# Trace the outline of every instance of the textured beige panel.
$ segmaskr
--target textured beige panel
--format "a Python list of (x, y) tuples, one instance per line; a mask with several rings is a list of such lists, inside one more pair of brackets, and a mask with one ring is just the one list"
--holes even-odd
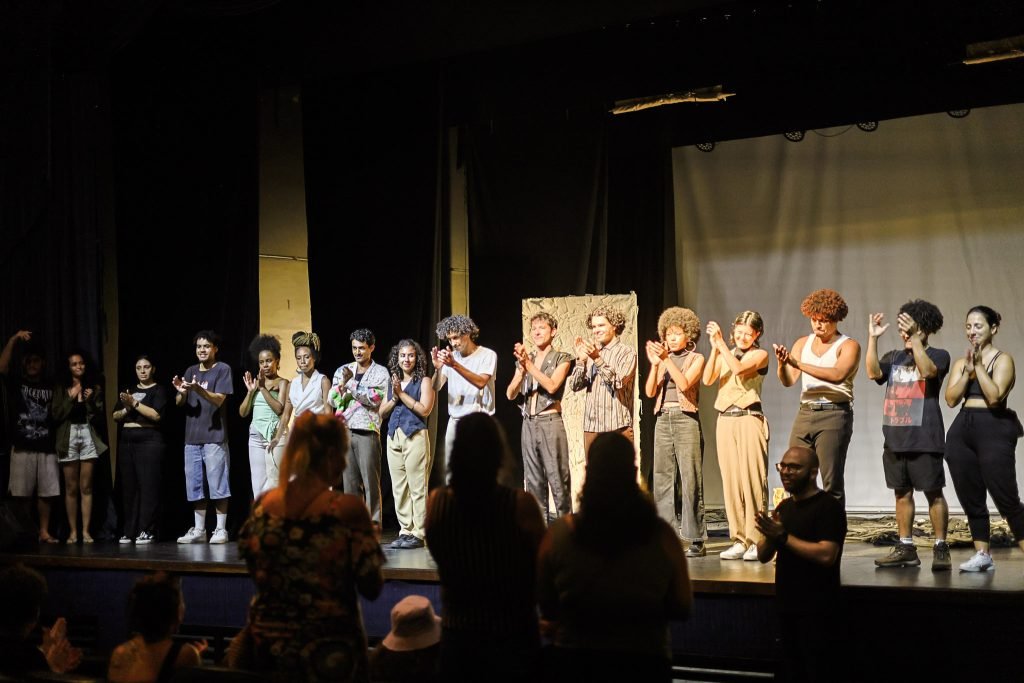
[[(560, 327), (552, 347), (573, 354), (573, 340), (578, 336), (588, 339), (592, 336), (586, 325), (589, 312), (599, 305), (611, 306), (622, 311), (626, 319), (626, 326), (621, 336), (621, 342), (637, 350), (637, 322), (638, 310), (636, 293), (618, 295), (593, 295), (558, 297), (530, 298), (522, 300), (523, 341), (531, 350), (535, 350), (529, 339), (529, 319), (540, 312), (547, 312), (555, 317)], [(564, 422), (569, 442), (571, 479), (574, 510), (582, 486), (585, 473), (582, 420), (585, 402), (585, 392), (573, 392), (567, 387), (562, 404)], [(639, 462), (639, 431), (640, 402), (638, 392), (639, 381), (634, 380), (633, 386), (634, 402), (634, 415), (633, 420), (636, 448)]]

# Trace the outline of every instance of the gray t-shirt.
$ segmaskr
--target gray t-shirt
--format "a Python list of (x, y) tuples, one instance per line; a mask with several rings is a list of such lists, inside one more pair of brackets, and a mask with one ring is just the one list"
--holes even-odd
[[(223, 402), (219, 408), (201, 397), (195, 391), (189, 391), (185, 406), (185, 444), (192, 445), (214, 443), (223, 443), (227, 441), (226, 416), (227, 400)], [(229, 395), (233, 394), (233, 381), (231, 368), (226, 363), (218, 362), (211, 368), (203, 372), (198, 364), (190, 367), (181, 375), (183, 380), (192, 381), (194, 377), (208, 392)]]

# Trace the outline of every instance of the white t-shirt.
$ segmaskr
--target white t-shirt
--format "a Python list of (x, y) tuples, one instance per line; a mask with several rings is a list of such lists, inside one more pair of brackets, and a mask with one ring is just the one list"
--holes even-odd
[(497, 352), (479, 345), (470, 356), (463, 356), (455, 349), (453, 355), (457, 362), (476, 374), (489, 376), (488, 382), (483, 389), (478, 389), (464, 378), (451, 366), (442, 366), (441, 371), (446, 378), (448, 397), (448, 412), (450, 417), (459, 418), (477, 412), (484, 412), (492, 416), (495, 411), (495, 375), (497, 360)]

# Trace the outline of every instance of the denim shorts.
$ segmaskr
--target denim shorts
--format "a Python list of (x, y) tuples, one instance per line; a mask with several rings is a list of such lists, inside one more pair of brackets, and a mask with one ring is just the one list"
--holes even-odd
[(230, 498), (229, 473), (230, 457), (228, 443), (223, 443), (195, 444), (185, 444), (184, 449), (185, 473), (187, 500), (192, 502), (204, 499), (204, 469), (209, 491), (209, 498), (213, 500)]

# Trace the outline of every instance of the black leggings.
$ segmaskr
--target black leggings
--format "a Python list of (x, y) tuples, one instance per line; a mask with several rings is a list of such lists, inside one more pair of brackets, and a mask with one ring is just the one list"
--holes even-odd
[(165, 444), (162, 435), (156, 428), (122, 428), (118, 458), (118, 469), (121, 474), (124, 514), (124, 535), (134, 539), (143, 531), (155, 536), (160, 493), (162, 462), (165, 450)]
[(1016, 540), (1024, 540), (1024, 509), (1018, 491), (1015, 463), (1015, 449), (1018, 436), (1018, 423), (1013, 413), (1005, 410), (997, 410), (962, 408), (947, 433), (945, 455), (956, 493), (967, 516), (973, 540), (987, 543), (990, 539), (990, 519), (986, 501), (986, 491), (990, 493), (1000, 514), (1006, 519)]

